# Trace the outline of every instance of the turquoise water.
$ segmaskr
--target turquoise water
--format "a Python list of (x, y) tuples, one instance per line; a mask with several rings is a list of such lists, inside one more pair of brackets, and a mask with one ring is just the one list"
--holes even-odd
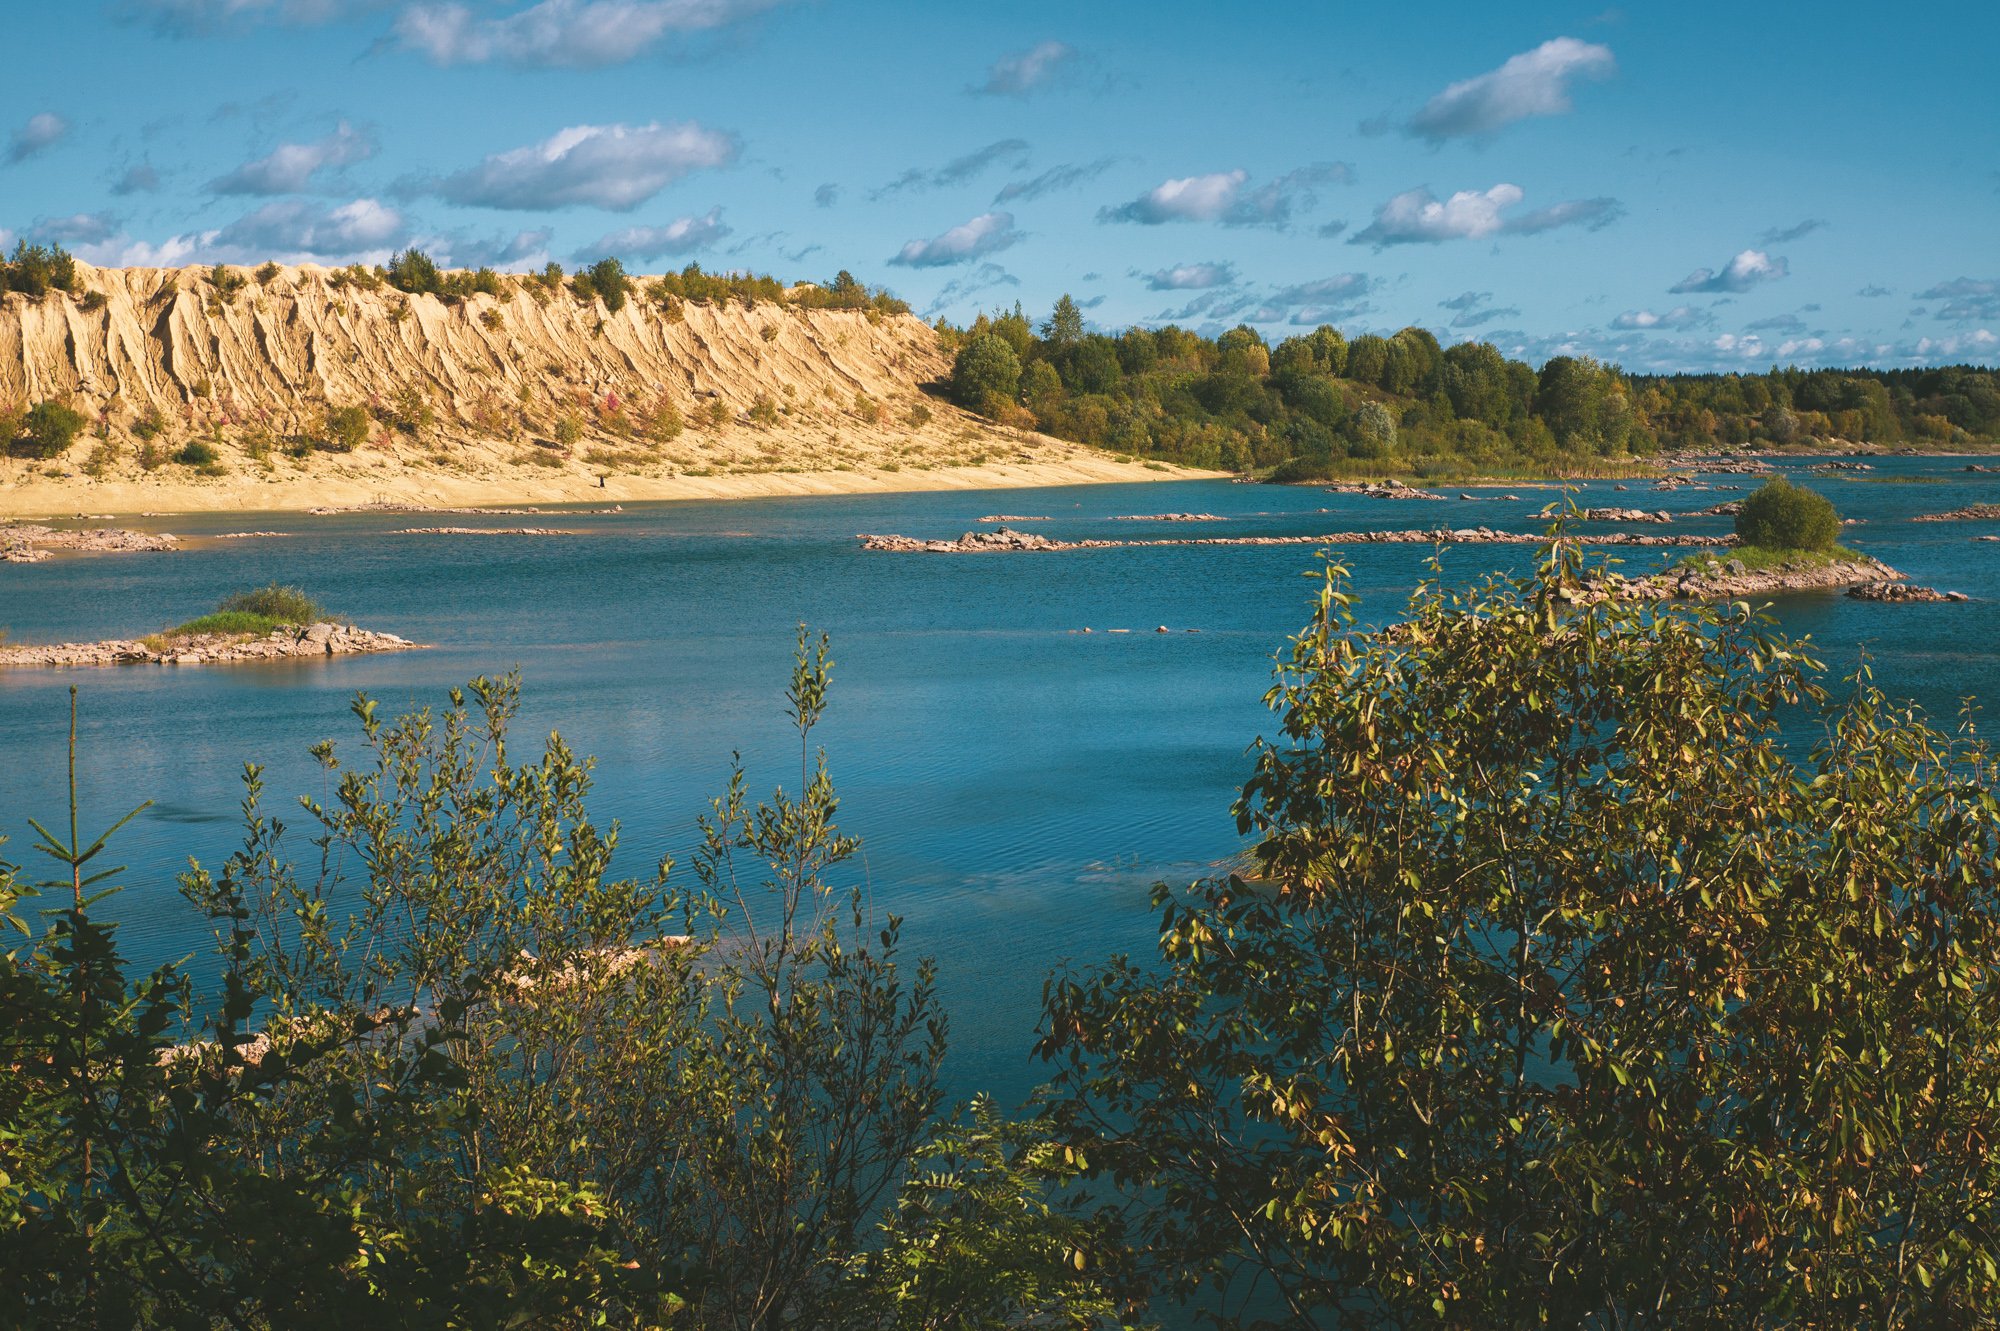
[[(265, 763), (272, 808), (321, 785), (307, 745), (356, 735), (347, 704), (363, 690), (391, 711), (432, 702), (473, 675), (520, 669), (526, 698), (516, 743), (553, 729), (598, 760), (595, 816), (621, 822), (629, 871), (693, 845), (695, 819), (741, 749), (755, 789), (797, 778), (782, 697), (797, 622), (832, 633), (836, 663), (832, 711), (820, 732), (877, 908), (903, 913), (911, 949), (936, 955), (954, 1026), (953, 1084), (1018, 1097), (1037, 1077), (1027, 1055), (1043, 979), (1054, 964), (1150, 946), (1149, 884), (1196, 875), (1238, 847), (1229, 805), (1253, 737), (1272, 728), (1261, 702), (1274, 655), (1306, 615), (1312, 547), (1173, 548), (953, 557), (862, 552), (856, 532), (955, 537), (988, 513), (1048, 514), (1030, 529), (1056, 536), (1279, 534), (1442, 525), (1534, 529), (1533, 511), (1555, 494), (1518, 484), (1443, 503), (1376, 500), (1265, 486), (1184, 482), (1021, 491), (635, 505), (618, 514), (435, 519), (458, 525), (556, 525), (579, 533), (563, 538), (392, 535), (409, 515), (178, 517), (136, 524), (190, 536), (254, 529), (290, 533), (278, 539), (195, 541), (180, 554), (81, 557), (0, 569), (0, 621), (18, 642), (139, 634), (196, 615), (233, 590), (274, 579), (300, 584), (355, 621), (436, 645), (424, 653), (272, 665), (0, 672), (0, 822), (14, 860), (26, 857), (26, 818), (60, 816), (66, 687), (81, 685), (82, 797), (89, 826), (155, 799), (115, 845), (129, 887), (115, 903), (128, 955), (147, 965), (204, 951), (208, 939), (172, 885), (190, 855), (216, 864), (234, 847), (242, 763)], [(1777, 613), (1843, 668), (1866, 650), (1882, 683), (1948, 717), (1964, 697), (2000, 702), (2000, 544), (1975, 541), (2000, 523), (1910, 524), (1910, 516), (2000, 499), (2000, 476), (1968, 474), (1950, 458), (1879, 461), (1873, 477), (1920, 476), (1918, 485), (1812, 478), (1857, 523), (1845, 538), (1927, 584), (1971, 593), (1969, 605), (1876, 605), (1825, 594), (1783, 598)], [(1393, 616), (1430, 553), (1429, 546), (1361, 546), (1346, 552), (1370, 617)], [(1745, 493), (1754, 479), (1716, 476), (1711, 490), (1654, 494), (1647, 483), (1584, 485), (1579, 502), (1693, 511)], [(1531, 546), (1452, 550), (1452, 576), (1528, 566)], [(1108, 518), (1179, 510), (1223, 514), (1229, 522), (1162, 528)], [(1699, 518), (1654, 531), (1725, 531), (1728, 518)], [(1682, 553), (1627, 550), (1628, 572)]]

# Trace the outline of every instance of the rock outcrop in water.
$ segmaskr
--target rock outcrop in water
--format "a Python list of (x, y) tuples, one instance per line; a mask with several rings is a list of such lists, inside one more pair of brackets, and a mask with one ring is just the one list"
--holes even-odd
[(212, 664), (414, 650), (422, 646), (397, 636), (328, 621), (312, 625), (284, 627), (262, 637), (237, 634), (209, 634), (150, 640), (108, 640), (103, 642), (0, 646), (0, 666), (58, 668), (136, 664), (177, 665)]
[(1878, 602), (1908, 603), (1966, 602), (1970, 599), (1965, 593), (1940, 591), (1936, 589), (1889, 581), (1880, 581), (1860, 584), (1847, 589), (1846, 595), (1851, 598)]
[[(1272, 546), (1386, 544), (1494, 544), (1539, 545), (1550, 540), (1546, 533), (1512, 533), (1484, 527), (1476, 528), (1342, 532), (1295, 536), (1262, 536), (1060, 540), (1004, 528), (991, 532), (968, 532), (955, 540), (931, 540), (891, 534), (858, 534), (864, 550), (903, 553), (947, 553), (1041, 552), (1172, 546)], [(1630, 533), (1572, 534), (1571, 539), (1588, 546), (1716, 547), (1733, 543), (1733, 537), (1670, 536)]]
[(1978, 503), (1942, 513), (1916, 516), (1912, 521), (1919, 522), (1939, 522), (1965, 520), (2000, 520), (2000, 504), (1988, 503)]
[(170, 534), (145, 533), (113, 528), (63, 529), (31, 524), (0, 526), (0, 562), (27, 563), (43, 561), (56, 553), (107, 552), (152, 552), (179, 549), (179, 538)]
[(1567, 594), (1572, 599), (1660, 600), (1664, 599), (1737, 600), (1789, 592), (1835, 590), (1856, 586), (1901, 583), (1905, 575), (1875, 559), (1864, 557), (1860, 560), (1817, 563), (1802, 560), (1794, 565), (1770, 569), (1749, 570), (1738, 561), (1711, 561), (1707, 568), (1686, 565), (1661, 573), (1629, 578), (1611, 570), (1598, 573)]

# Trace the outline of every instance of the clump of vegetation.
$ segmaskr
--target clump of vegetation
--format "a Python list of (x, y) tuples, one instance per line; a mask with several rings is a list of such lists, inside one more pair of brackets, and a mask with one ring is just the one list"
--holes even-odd
[(1835, 506), (1821, 494), (1778, 477), (1771, 479), (1743, 501), (1735, 517), (1735, 530), (1742, 545), (1773, 551), (1825, 552), (1837, 544), (1841, 522)]
[(208, 279), (213, 299), (223, 305), (233, 304), (238, 295), (248, 284), (248, 279), (238, 272), (218, 262), (209, 272)]
[(354, 451), (366, 441), (372, 429), (371, 418), (366, 408), (359, 405), (328, 407), (323, 424), (323, 447), (329, 451), (345, 453)]
[(0, 292), (18, 292), (33, 297), (41, 297), (54, 290), (73, 292), (78, 289), (78, 276), (75, 259), (60, 244), (40, 245), (18, 240), (11, 256), (0, 263)]
[(434, 260), (422, 249), (408, 248), (393, 255), (383, 274), (388, 283), (400, 291), (410, 294), (439, 294), (443, 288), (443, 275)]
[(576, 274), (571, 283), (574, 292), (578, 298), (587, 302), (593, 299), (601, 300), (608, 312), (615, 313), (623, 308), (633, 285), (620, 260), (614, 257), (606, 257)]
[(720, 397), (709, 397), (697, 414), (699, 418), (709, 429), (718, 431), (724, 428), (730, 421), (730, 409)]
[(501, 329), (504, 323), (504, 318), (497, 309), (488, 308), (480, 312), (480, 322), (487, 331), (497, 331)]
[(107, 474), (115, 467), (120, 455), (120, 448), (113, 440), (105, 439), (94, 445), (82, 465), (82, 472), (94, 478), (100, 478)]
[(556, 442), (566, 448), (573, 446), (584, 437), (585, 429), (583, 419), (579, 413), (572, 411), (561, 414), (556, 420), (553, 427), (553, 434)]
[(1094, 1199), (1119, 1219), (1137, 1290), (1192, 1300), (1213, 1289), (1259, 1290), (1275, 1309), (1339, 1309), (1339, 1326), (1976, 1326), (2000, 1306), (2000, 1259), (1983, 1210), (1963, 1200), (2000, 1184), (1991, 1065), (2000, 1055), (2000, 895), (1994, 755), (1966, 729), (1941, 732), (1859, 679), (1830, 696), (1820, 664), (1745, 608), (1566, 600), (1586, 568), (1565, 544), (1534, 575), (1457, 591), (1427, 584), (1388, 629), (1361, 631), (1342, 572), (1332, 569), (1271, 693), (1283, 734), (1260, 746), (1236, 810), (1255, 868), (1156, 893), (1158, 953), (1057, 975), (1041, 1020), (1047, 1131), (1086, 1161)]
[(282, 272), (281, 267), (273, 261), (268, 261), (255, 270), (254, 276), (256, 281), (263, 286), (268, 286), (280, 276)]
[(864, 423), (872, 425), (879, 423), (882, 417), (882, 409), (878, 402), (865, 393), (857, 392), (854, 397), (853, 410), (856, 417)]
[(376, 416), (400, 432), (413, 437), (420, 437), (435, 424), (435, 412), (428, 398), (417, 387), (406, 385), (397, 390), (390, 400), (377, 407)]
[(933, 413), (928, 404), (921, 401), (913, 402), (905, 414), (905, 423), (912, 428), (920, 428), (928, 424), (933, 417)]
[(42, 401), (35, 404), (22, 414), (15, 429), (25, 440), (27, 456), (51, 460), (63, 453), (72, 445), (87, 423), (87, 417), (66, 403), (53, 401)]
[(300, 588), (274, 583), (235, 594), (220, 602), (215, 611), (167, 630), (159, 636), (164, 640), (204, 634), (234, 634), (260, 637), (280, 628), (315, 624), (327, 618), (326, 611)]
[(334, 271), (328, 278), (329, 285), (337, 291), (351, 286), (360, 291), (371, 292), (378, 290), (384, 285), (385, 279), (383, 270), (372, 269), (357, 263)]
[(173, 455), (173, 460), (178, 463), (197, 468), (210, 468), (219, 464), (220, 454), (216, 447), (208, 440), (196, 439), (188, 442)]
[(767, 394), (760, 393), (754, 400), (748, 412), (749, 420), (763, 428), (770, 428), (778, 423), (780, 413), (776, 402)]

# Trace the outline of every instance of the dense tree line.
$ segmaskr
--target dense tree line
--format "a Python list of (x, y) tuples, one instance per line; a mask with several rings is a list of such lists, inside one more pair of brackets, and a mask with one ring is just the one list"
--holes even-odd
[(1175, 326), (1110, 334), (1087, 332), (1075, 301), (1064, 295), (1047, 321), (1034, 326), (1020, 308), (978, 317), (969, 328), (940, 327), (956, 356), (951, 391), (960, 404), (991, 417), (1120, 452), (1242, 471), (1272, 468), (1282, 480), (1401, 470), (1424, 474), (1509, 465), (1575, 468), (1675, 447), (1760, 442), (1784, 445), (1838, 439), (1876, 443), (1939, 442), (2000, 437), (2000, 375), (1968, 368), (1927, 371), (1774, 371), (1764, 376), (1633, 376), (1584, 356), (1556, 356), (1535, 369), (1480, 341), (1444, 347), (1424, 328), (1349, 337), (1328, 326), (1272, 344), (1248, 325), (1209, 338)]

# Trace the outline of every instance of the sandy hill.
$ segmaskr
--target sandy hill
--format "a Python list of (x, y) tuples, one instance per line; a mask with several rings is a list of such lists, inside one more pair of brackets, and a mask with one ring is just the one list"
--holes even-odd
[[(503, 277), (501, 292), (456, 299), (407, 294), (318, 266), (289, 267), (220, 291), (206, 269), (99, 269), (79, 264), (78, 292), (0, 296), (0, 409), (52, 399), (71, 403), (92, 423), (60, 459), (0, 463), (0, 513), (292, 507), (377, 500), (443, 503), (969, 487), (1160, 477), (1158, 472), (1029, 432), (999, 429), (923, 392), (950, 371), (933, 329), (916, 317), (771, 304), (658, 303), (639, 291), (617, 312), (528, 278)], [(331, 451), (330, 410), (355, 407), (368, 411), (367, 437), (351, 451)]]

